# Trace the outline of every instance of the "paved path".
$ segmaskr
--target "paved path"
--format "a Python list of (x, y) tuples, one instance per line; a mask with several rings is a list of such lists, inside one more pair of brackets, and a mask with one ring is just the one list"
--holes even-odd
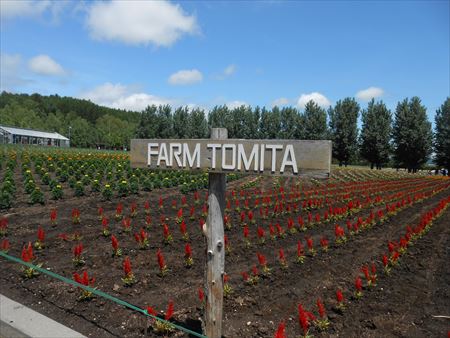
[(86, 337), (75, 331), (39, 313), (0, 294), (0, 338), (86, 338)]

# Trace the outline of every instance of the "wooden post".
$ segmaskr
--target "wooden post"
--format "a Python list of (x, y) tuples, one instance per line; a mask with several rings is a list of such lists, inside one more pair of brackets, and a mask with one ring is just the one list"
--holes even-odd
[[(220, 338), (222, 334), (223, 298), (223, 281), (225, 257), (224, 230), (223, 222), (225, 205), (226, 174), (222, 173), (209, 173), (209, 189), (208, 204), (209, 206), (206, 227), (207, 247), (206, 292), (205, 333), (208, 338)], [(224, 128), (213, 128), (211, 131), (211, 139), (222, 140), (228, 138), (228, 131)]]

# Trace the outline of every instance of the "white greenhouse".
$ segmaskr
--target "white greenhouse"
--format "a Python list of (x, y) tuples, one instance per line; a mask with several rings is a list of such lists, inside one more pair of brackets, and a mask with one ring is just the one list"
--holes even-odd
[(70, 140), (66, 137), (58, 133), (54, 132), (47, 132), (34, 130), (30, 129), (20, 128), (13, 127), (0, 125), (0, 144), (15, 144), (30, 145), (47, 146), (66, 147), (70, 147)]

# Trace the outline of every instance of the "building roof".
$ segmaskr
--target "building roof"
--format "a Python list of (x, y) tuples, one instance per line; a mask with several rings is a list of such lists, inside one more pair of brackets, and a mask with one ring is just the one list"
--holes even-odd
[(25, 136), (37, 137), (42, 138), (46, 138), (64, 140), (69, 140), (69, 139), (62, 135), (58, 133), (54, 132), (47, 132), (34, 130), (30, 129), (20, 128), (5, 126), (0, 125), (0, 129), (1, 129), (11, 134)]

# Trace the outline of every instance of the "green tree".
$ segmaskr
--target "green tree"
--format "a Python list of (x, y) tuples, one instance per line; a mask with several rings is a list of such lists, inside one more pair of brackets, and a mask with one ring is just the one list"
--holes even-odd
[(261, 114), (260, 132), (263, 139), (275, 139), (280, 138), (281, 122), (281, 116), (279, 108), (276, 106), (270, 111), (263, 108)]
[(339, 100), (336, 104), (334, 108), (329, 109), (330, 124), (330, 128), (333, 144), (333, 155), (339, 162), (340, 167), (344, 164), (346, 167), (350, 161), (355, 157), (357, 149), (357, 123), (360, 107), (354, 98), (345, 98), (343, 101)]
[(280, 126), (281, 128), (279, 132), (279, 138), (284, 139), (295, 139), (299, 138), (300, 134), (300, 128), (299, 130), (300, 122), (299, 111), (295, 108), (289, 107), (283, 107), (280, 112)]
[(303, 115), (302, 124), (302, 138), (308, 140), (323, 140), (328, 139), (329, 135), (327, 127), (327, 114), (325, 110), (312, 100), (310, 100), (306, 105)]
[(191, 112), (189, 116), (188, 130), (187, 135), (188, 138), (208, 138), (208, 123), (207, 123), (204, 110), (198, 108), (194, 108)]
[(417, 97), (413, 97), (410, 101), (406, 99), (398, 103), (395, 114), (395, 120), (393, 126), (394, 157), (397, 166), (407, 168), (409, 172), (416, 172), (428, 159), (431, 152), (432, 142), (432, 138), (431, 123), (427, 120), (426, 109), (421, 103), (421, 100)]
[(434, 149), (436, 154), (435, 159), (436, 164), (443, 167), (447, 169), (448, 174), (450, 177), (450, 110), (450, 97), (448, 97), (441, 107), (436, 111), (435, 122), (435, 136)]
[(137, 127), (136, 134), (137, 138), (156, 138), (157, 136), (158, 129), (156, 112), (157, 112), (157, 105), (146, 106), (145, 110), (141, 114), (139, 122)]
[(187, 138), (188, 132), (188, 126), (190, 117), (189, 116), (189, 111), (188, 107), (179, 107), (174, 111), (173, 118), (173, 133), (172, 137), (175, 138)]
[(360, 147), (361, 156), (371, 163), (371, 168), (381, 169), (381, 166), (389, 161), (389, 157), (391, 148), (390, 141), (392, 130), (392, 113), (390, 112), (382, 101), (376, 103), (373, 98), (369, 103), (367, 109), (362, 111), (362, 126), (360, 138), (361, 149)]
[(166, 139), (173, 138), (173, 116), (171, 110), (171, 106), (167, 105), (163, 105), (158, 107), (156, 115), (157, 117), (156, 122), (157, 120), (157, 137), (160, 138)]

